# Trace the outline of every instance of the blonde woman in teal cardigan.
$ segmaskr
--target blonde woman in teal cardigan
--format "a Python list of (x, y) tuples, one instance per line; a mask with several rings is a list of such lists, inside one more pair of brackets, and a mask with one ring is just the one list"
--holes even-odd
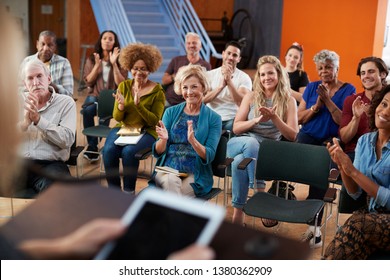
[(175, 175), (158, 172), (155, 173), (154, 180), (149, 184), (183, 195), (200, 197), (206, 195), (211, 189), (213, 185), (213, 176), (211, 164), (214, 159), (221, 134), (222, 128), (222, 122), (220, 116), (202, 103), (202, 98), (209, 88), (205, 69), (199, 65), (189, 65), (181, 68), (177, 74), (175, 80), (175, 92), (182, 95), (186, 102), (167, 108), (163, 117), (156, 129), (158, 135), (158, 139), (153, 146), (153, 154), (157, 159), (156, 166), (167, 166), (181, 171), (189, 175), (186, 177), (179, 177)]
[[(121, 157), (124, 171), (123, 182), (123, 191), (130, 193), (134, 193), (136, 185), (137, 173), (139, 165), (139, 160), (134, 157), (137, 152), (147, 147), (151, 147), (157, 138), (156, 126), (161, 118), (164, 110), (165, 98), (164, 92), (161, 85), (148, 79), (150, 73), (154, 72), (161, 66), (162, 58), (160, 51), (155, 46), (146, 44), (137, 43), (129, 45), (122, 50), (119, 59), (119, 61), (123, 68), (131, 72), (133, 79), (126, 80), (119, 84), (117, 92), (114, 96), (116, 100), (114, 105), (113, 116), (118, 123), (111, 131), (107, 138), (104, 146), (103, 157), (109, 187), (116, 187), (121, 188), (121, 181), (119, 173), (119, 162)], [(123, 124), (134, 128), (138, 128), (145, 132), (141, 139), (135, 144), (120, 146), (114, 143), (119, 136), (117, 133)]]

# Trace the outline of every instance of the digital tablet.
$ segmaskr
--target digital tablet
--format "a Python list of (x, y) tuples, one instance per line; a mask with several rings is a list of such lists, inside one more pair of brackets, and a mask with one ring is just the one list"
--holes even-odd
[(134, 259), (145, 260), (152, 259), (157, 260), (166, 259), (171, 253), (184, 248), (191, 244), (195, 243), (203, 245), (207, 245), (212, 239), (216, 231), (219, 227), (225, 216), (225, 209), (219, 206), (210, 204), (201, 200), (181, 196), (156, 188), (151, 187), (142, 191), (130, 206), (122, 218), (122, 222), (128, 226), (126, 233), (117, 240), (107, 243), (96, 256), (95, 259), (111, 259), (115, 260), (126, 259)]

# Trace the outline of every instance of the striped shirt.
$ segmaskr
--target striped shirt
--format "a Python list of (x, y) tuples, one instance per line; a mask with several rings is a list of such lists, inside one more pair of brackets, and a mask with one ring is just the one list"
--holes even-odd
[[(56, 54), (54, 54), (49, 62), (49, 66), (52, 82), (58, 89), (58, 93), (61, 94), (67, 95), (72, 97), (73, 95), (74, 85), (73, 74), (71, 66), (69, 61), (65, 58)], [(23, 60), (20, 69), (24, 68), (25, 64), (33, 59), (38, 59), (38, 53), (27, 57)]]
[(70, 149), (75, 140), (76, 124), (76, 105), (72, 97), (55, 93), (53, 88), (49, 87), (53, 93), (50, 99), (44, 107), (39, 110), (40, 115), (40, 119), (37, 125), (31, 124), (24, 133), (23, 138), (23, 144), (21, 148), (21, 153), (23, 157), (31, 159), (64, 161), (68, 160), (70, 153)]

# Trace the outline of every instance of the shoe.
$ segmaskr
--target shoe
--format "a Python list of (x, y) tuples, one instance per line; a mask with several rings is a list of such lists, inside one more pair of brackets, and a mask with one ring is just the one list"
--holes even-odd
[(278, 223), (278, 221), (277, 220), (269, 219), (261, 218), (261, 221), (264, 226), (264, 227), (269, 228), (274, 227), (279, 224)]
[(99, 160), (98, 148), (88, 146), (86, 151), (85, 152), (83, 156), (85, 158), (91, 162), (95, 162)]
[(322, 242), (321, 233), (320, 235), (315, 237), (314, 241), (314, 245), (312, 239), (314, 238), (314, 234), (309, 228), (302, 236), (301, 242), (309, 242), (310, 248), (314, 249), (317, 248), (322, 247)]
[(135, 195), (135, 191), (129, 191), (124, 190), (122, 191), (126, 194), (132, 195)]

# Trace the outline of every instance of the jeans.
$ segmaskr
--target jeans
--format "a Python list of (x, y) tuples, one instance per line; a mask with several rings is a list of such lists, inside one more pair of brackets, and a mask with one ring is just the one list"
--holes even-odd
[(118, 137), (117, 133), (120, 128), (116, 127), (111, 130), (106, 140), (103, 150), (103, 155), (104, 165), (107, 176), (107, 180), (109, 187), (114, 187), (121, 188), (121, 181), (119, 171), (119, 161), (122, 157), (123, 171), (124, 174), (123, 179), (123, 186), (124, 191), (134, 191), (135, 189), (139, 164), (139, 160), (134, 157), (137, 152), (148, 147), (151, 147), (155, 141), (154, 137), (147, 133), (144, 134), (137, 144), (132, 145), (118, 146), (114, 142)]
[(226, 130), (230, 130), (228, 131), (232, 132), (232, 130), (234, 119), (230, 119), (232, 120), (222, 121), (222, 129)]
[[(243, 208), (246, 202), (249, 188), (253, 188), (255, 179), (255, 168), (256, 164), (254, 160), (248, 165), (246, 169), (240, 171), (238, 168), (239, 163), (245, 158), (253, 158), (257, 159), (259, 150), (260, 144), (255, 138), (247, 136), (241, 136), (239, 137), (234, 137), (229, 140), (227, 147), (227, 156), (234, 159), (232, 163), (232, 206), (236, 208)], [(258, 180), (256, 188), (264, 188), (266, 183), (262, 180)]]
[[(94, 118), (96, 116), (97, 112), (97, 105), (93, 102), (97, 102), (98, 101), (98, 97), (90, 95), (86, 97), (84, 104), (91, 103), (94, 103), (90, 105), (82, 109), (83, 119), (83, 124), (84, 128), (91, 127), (95, 125)], [(87, 136), (87, 140), (89, 148), (90, 147), (97, 148), (98, 142), (98, 141), (97, 137), (95, 137)], [(107, 120), (104, 122), (98, 124), (101, 125), (109, 126), (110, 120)]]

